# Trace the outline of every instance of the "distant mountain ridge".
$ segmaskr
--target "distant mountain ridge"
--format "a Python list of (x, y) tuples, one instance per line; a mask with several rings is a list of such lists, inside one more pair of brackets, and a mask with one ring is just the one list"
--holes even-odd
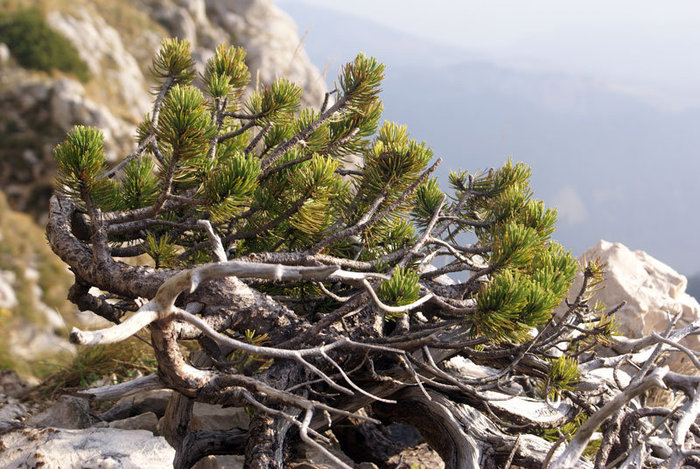
[(567, 247), (579, 253), (602, 238), (621, 242), (633, 249), (643, 249), (681, 272), (694, 273), (700, 265), (700, 250), (696, 249), (690, 234), (700, 229), (700, 217), (691, 202), (700, 199), (700, 187), (695, 180), (700, 171), (700, 109), (672, 113), (596, 80), (559, 73), (517, 70), (493, 63), (479, 53), (443, 45), (389, 29), (375, 23), (290, 0), (278, 4), (295, 19), (301, 31), (310, 28), (303, 43), (311, 59), (320, 69), (328, 65), (329, 83), (335, 77), (339, 66), (360, 51), (376, 56), (387, 65), (383, 97), (385, 108), (384, 118), (406, 124), (414, 137), (425, 141), (443, 158), (442, 183), (449, 168), (482, 169), (498, 165), (510, 156), (533, 166), (533, 187), (537, 197), (560, 210), (560, 222), (556, 237)]

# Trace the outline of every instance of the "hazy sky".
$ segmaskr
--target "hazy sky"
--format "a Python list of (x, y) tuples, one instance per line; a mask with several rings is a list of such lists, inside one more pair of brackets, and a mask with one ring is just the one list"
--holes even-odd
[[(473, 53), (518, 67), (533, 67), (587, 75), (634, 93), (643, 94), (659, 103), (677, 107), (700, 105), (700, 2), (696, 0), (592, 0), (580, 1), (558, 0), (481, 0), (303, 0), (304, 2), (361, 16), (403, 31), (463, 47)], [(292, 0), (277, 0), (280, 7)]]

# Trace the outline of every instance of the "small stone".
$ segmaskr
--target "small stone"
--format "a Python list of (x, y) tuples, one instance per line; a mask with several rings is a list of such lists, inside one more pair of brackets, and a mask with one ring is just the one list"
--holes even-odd
[(387, 467), (393, 467), (397, 469), (425, 468), (434, 469), (443, 469), (445, 466), (438, 453), (431, 449), (425, 442), (415, 447), (407, 449), (389, 459), (386, 463)]
[(9, 48), (6, 44), (2, 43), (0, 43), (0, 66), (6, 65), (10, 60), (11, 56), (11, 54)]
[(27, 424), (38, 427), (50, 427), (70, 429), (81, 429), (89, 427), (94, 423), (94, 419), (90, 416), (90, 408), (87, 399), (72, 396), (62, 395), (52, 407), (41, 413), (30, 418)]
[(158, 422), (158, 418), (154, 412), (147, 412), (136, 416), (121, 420), (117, 420), (109, 423), (109, 428), (113, 428), (125, 430), (145, 430), (154, 433), (156, 432), (156, 427)]
[(247, 429), (249, 424), (249, 419), (243, 408), (229, 407), (225, 408), (219, 405), (214, 405), (196, 402), (194, 405), (192, 418), (190, 424), (192, 430), (204, 429), (213, 430), (229, 430), (235, 428)]
[(242, 469), (244, 462), (244, 455), (218, 455), (216, 456), (208, 456), (199, 460), (193, 467), (193, 469)]
[(152, 412), (159, 418), (163, 416), (169, 400), (173, 392), (172, 390), (156, 390), (138, 393), (134, 395), (122, 398), (111, 408), (107, 411), (99, 415), (100, 419), (109, 422), (129, 418), (143, 413)]
[(16, 295), (13, 288), (13, 285), (15, 281), (15, 274), (10, 271), (0, 271), (0, 308), (9, 310), (17, 306), (18, 302)]

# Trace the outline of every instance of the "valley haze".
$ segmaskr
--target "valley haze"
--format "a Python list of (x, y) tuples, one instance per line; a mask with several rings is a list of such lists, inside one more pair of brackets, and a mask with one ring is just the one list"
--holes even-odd
[(502, 164), (509, 157), (532, 166), (534, 195), (559, 210), (559, 223), (554, 237), (577, 255), (601, 239), (624, 243), (632, 249), (643, 249), (685, 275), (700, 273), (700, 254), (694, 233), (700, 231), (700, 213), (695, 206), (700, 199), (700, 157), (700, 94), (691, 94), (682, 106), (673, 98), (637, 86), (590, 75), (524, 61), (520, 63), (490, 56), (486, 49), (464, 48), (424, 38), (425, 30), (411, 34), (335, 9), (335, 1), (324, 7), (298, 0), (283, 0), (276, 3), (296, 21), (306, 51), (319, 70), (327, 70), (328, 87), (332, 89), (339, 67), (360, 52), (375, 56), (387, 66), (383, 93), (384, 119), (406, 124), (413, 137), (427, 142), (443, 160), (440, 176), (441, 185), (446, 187), (449, 169), (485, 169)]

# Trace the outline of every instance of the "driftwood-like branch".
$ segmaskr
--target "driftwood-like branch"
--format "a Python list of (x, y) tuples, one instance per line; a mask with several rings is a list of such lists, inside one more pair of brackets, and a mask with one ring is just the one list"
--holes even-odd
[(81, 390), (77, 391), (77, 394), (89, 396), (99, 400), (103, 400), (118, 399), (146, 391), (163, 389), (167, 387), (157, 375), (153, 374), (133, 379), (129, 381), (113, 385), (109, 385)]
[(700, 414), (700, 385), (695, 389), (695, 395), (683, 407), (680, 412), (680, 417), (675, 427), (672, 440), (673, 448), (672, 454), (668, 464), (668, 469), (678, 469), (682, 467), (685, 459), (693, 453), (686, 451), (686, 438), (690, 428), (697, 420)]
[(621, 408), (628, 403), (638, 395), (654, 387), (667, 388), (662, 379), (668, 371), (668, 367), (662, 367), (657, 369), (636, 385), (630, 386), (616, 396), (611, 400), (597, 412), (590, 417), (578, 430), (571, 441), (567, 446), (562, 454), (554, 459), (549, 469), (567, 469), (573, 467), (582, 454), (594, 432), (606, 419)]
[(180, 272), (174, 275), (162, 284), (153, 299), (144, 305), (134, 314), (120, 324), (104, 329), (96, 331), (82, 331), (75, 327), (71, 332), (70, 338), (73, 343), (84, 345), (92, 345), (113, 343), (123, 341), (154, 321), (168, 317), (172, 313), (176, 298), (184, 291), (193, 292), (200, 283), (210, 280), (233, 276), (244, 278), (257, 278), (278, 281), (286, 281), (308, 280), (313, 281), (324, 280), (337, 271), (338, 267), (293, 267), (278, 265), (238, 262), (233, 262), (203, 265), (194, 269)]
[(213, 229), (210, 222), (207, 220), (199, 220), (197, 223), (202, 226), (204, 226), (209, 240), (212, 245), (212, 249), (214, 256), (215, 262), (226, 262), (227, 258), (226, 251), (223, 246), (220, 238), (216, 234)]

